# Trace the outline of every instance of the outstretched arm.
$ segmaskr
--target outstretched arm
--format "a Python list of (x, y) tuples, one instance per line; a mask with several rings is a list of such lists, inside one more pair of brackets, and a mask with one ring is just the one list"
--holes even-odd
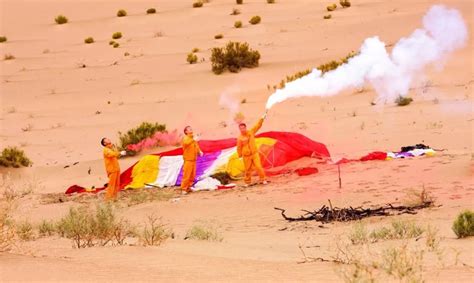
[(263, 124), (264, 118), (260, 118), (258, 122), (252, 127), (250, 131), (251, 131), (252, 134), (256, 134), (259, 129), (260, 131), (260, 127), (261, 128)]

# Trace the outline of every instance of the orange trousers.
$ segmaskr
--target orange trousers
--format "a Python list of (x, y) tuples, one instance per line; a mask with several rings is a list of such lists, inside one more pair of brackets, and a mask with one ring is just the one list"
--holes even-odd
[(118, 171), (116, 172), (114, 172), (108, 173), (109, 181), (106, 191), (105, 199), (108, 200), (115, 200), (120, 189), (120, 172)]
[(257, 171), (258, 174), (261, 182), (265, 180), (265, 177), (266, 179), (265, 173), (261, 164), (260, 157), (258, 153), (248, 156), (244, 156), (243, 159), (245, 169), (245, 173), (244, 180), (246, 184), (250, 184), (251, 182), (251, 178), (253, 171)]
[(193, 185), (196, 174), (196, 161), (184, 161), (183, 168), (183, 177), (181, 183), (181, 189), (184, 191), (189, 192), (192, 185)]

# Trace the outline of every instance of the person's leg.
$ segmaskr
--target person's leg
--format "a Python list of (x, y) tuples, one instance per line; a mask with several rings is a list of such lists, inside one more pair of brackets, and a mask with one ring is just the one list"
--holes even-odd
[(120, 189), (120, 172), (116, 172), (115, 175), (116, 173), (115, 180), (115, 187), (114, 194), (113, 198), (116, 199), (119, 193)]
[(259, 154), (255, 154), (253, 160), (253, 162), (255, 169), (257, 172), (258, 173), (260, 182), (264, 182), (266, 179), (265, 173), (262, 165), (260, 159)]
[(113, 200), (115, 196), (115, 193), (117, 181), (117, 174), (114, 172), (108, 174), (109, 180), (106, 191), (105, 200), (110, 201), (108, 200)]
[(196, 162), (192, 162), (191, 176), (190, 177), (189, 184), (189, 188), (193, 186), (194, 184), (194, 183), (196, 176)]
[(192, 170), (193, 170), (192, 166), (192, 162), (186, 161), (184, 161), (183, 168), (183, 177), (181, 183), (181, 188), (183, 192), (187, 192), (192, 183), (191, 179), (192, 177)]
[(253, 162), (252, 161), (252, 156), (244, 156), (243, 159), (245, 172), (244, 175), (244, 180), (247, 185), (251, 184), (251, 176), (253, 172), (252, 167)]

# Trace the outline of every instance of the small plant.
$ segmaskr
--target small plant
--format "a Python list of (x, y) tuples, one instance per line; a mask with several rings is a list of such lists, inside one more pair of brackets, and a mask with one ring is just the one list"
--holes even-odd
[(7, 37), (3, 36), (0, 36), (0, 43), (2, 43), (7, 41)]
[(277, 86), (274, 87), (276, 88), (284, 88), (286, 84), (292, 81), (294, 81), (311, 73), (311, 70), (309, 69), (305, 69), (307, 70), (300, 71), (292, 75), (286, 76), (286, 78), (280, 81), (279, 85)]
[(330, 14), (326, 14), (328, 15), (324, 15), (323, 18), (326, 19), (331, 19), (332, 17), (332, 15)]
[(250, 24), (255, 25), (260, 23), (261, 21), (261, 17), (259, 16), (253, 16), (249, 21)]
[(121, 9), (117, 11), (117, 17), (123, 17), (127, 16), (127, 12), (123, 9)]
[(155, 14), (156, 13), (156, 9), (154, 8), (151, 8), (147, 9), (146, 13), (149, 14)]
[(397, 221), (393, 221), (392, 224), (392, 233), (391, 237), (394, 239), (402, 239), (415, 238), (421, 235), (424, 231), (425, 230), (418, 225), (413, 222), (399, 220)]
[(53, 222), (51, 221), (44, 220), (39, 224), (38, 228), (40, 236), (51, 236), (55, 233), (56, 229), (56, 228)]
[(337, 6), (337, 4), (333, 4), (329, 5), (326, 7), (328, 9), (326, 10), (330, 12), (336, 10)]
[(56, 23), (62, 25), (60, 24), (64, 24), (68, 23), (68, 18), (63, 15), (58, 15), (55, 19), (55, 21)]
[(126, 150), (128, 145), (135, 144), (147, 138), (153, 136), (157, 132), (166, 132), (166, 125), (162, 124), (145, 122), (143, 122), (138, 126), (129, 130), (125, 133), (119, 132), (120, 149)]
[(423, 251), (412, 251), (408, 249), (406, 245), (401, 246), (403, 247), (391, 248), (384, 250), (381, 263), (380, 264), (381, 268), (389, 275), (393, 276), (400, 280), (400, 282), (422, 282), (422, 269)]
[(341, 7), (346, 8), (351, 7), (351, 2), (348, 0), (340, 0), (339, 2), (341, 6)]
[(153, 215), (149, 215), (147, 219), (148, 220), (141, 232), (139, 236), (140, 237), (140, 241), (143, 245), (148, 246), (157, 246), (164, 242), (164, 241), (170, 237), (172, 237), (172, 233), (166, 230), (165, 227), (157, 217)]
[(222, 34), (218, 34), (213, 37), (216, 39), (222, 39), (223, 37), (223, 35)]
[(7, 167), (12, 167), (16, 168), (23, 167), (27, 167), (32, 165), (32, 163), (29, 158), (25, 155), (24, 151), (15, 147), (6, 147), (8, 148), (4, 148), (0, 156), (0, 166)]
[(270, 4), (274, 4), (275, 2), (275, 0), (267, 0), (267, 3)]
[(429, 225), (426, 230), (426, 241), (425, 243), (429, 250), (430, 251), (434, 251), (438, 249), (441, 239), (438, 235), (439, 230)]
[(239, 15), (241, 13), (239, 9), (235, 8), (234, 7), (231, 13), (231, 15)]
[(4, 56), (4, 60), (12, 60), (16, 58), (14, 55), (10, 54), (5, 54)]
[(86, 38), (84, 41), (87, 45), (88, 44), (94, 43), (94, 39), (91, 37)]
[(247, 99), (245, 98), (241, 100), (241, 104), (243, 104), (247, 103)]
[(117, 48), (121, 45), (120, 44), (116, 42), (113, 44), (113, 48)]
[(196, 1), (198, 2), (194, 2), (192, 5), (193, 8), (198, 8), (203, 7), (203, 2), (201, 1)]
[(198, 48), (193, 48), (191, 52), (194, 53), (196, 53), (200, 51), (200, 49)]
[(234, 27), (237, 28), (241, 28), (242, 26), (242, 22), (241, 21), (237, 21), (234, 23)]
[(212, 225), (204, 224), (197, 224), (199, 225), (195, 225), (190, 229), (188, 230), (186, 234), (185, 239), (191, 239), (207, 241), (215, 241), (220, 242), (224, 239), (223, 238), (218, 232), (216, 228), (211, 226)]
[(459, 214), (456, 218), (453, 224), (452, 229), (458, 238), (463, 238), (471, 236), (474, 236), (474, 212), (470, 210), (466, 210)]
[(18, 236), (21, 240), (26, 241), (33, 240), (34, 238), (34, 234), (33, 225), (29, 222), (25, 220), (21, 222), (16, 225), (16, 229)]
[(350, 240), (352, 244), (356, 245), (359, 244), (363, 244), (368, 242), (368, 232), (364, 224), (360, 222), (358, 222), (353, 226), (353, 230), (351, 232), (349, 236), (349, 240)]
[(337, 68), (341, 65), (347, 63), (349, 59), (357, 55), (359, 53), (351, 52), (350, 53), (338, 61), (333, 60), (327, 63), (321, 65), (317, 67), (322, 73), (323, 74), (327, 72), (331, 71)]
[(216, 74), (220, 74), (227, 69), (231, 72), (239, 72), (243, 67), (250, 68), (257, 67), (259, 63), (260, 53), (257, 51), (250, 49), (248, 43), (232, 42), (228, 42), (225, 48), (213, 48), (211, 53), (212, 71)]
[(189, 53), (187, 56), (187, 59), (186, 59), (189, 64), (193, 64), (197, 63), (198, 59), (197, 55), (193, 53)]
[(120, 32), (116, 32), (112, 34), (112, 38), (114, 39), (118, 39), (122, 38), (122, 33)]
[(410, 97), (405, 97), (400, 95), (395, 101), (395, 103), (399, 106), (404, 106), (409, 105), (412, 101), (413, 103), (413, 99)]
[(116, 42), (114, 40), (110, 40), (112, 41), (109, 41), (109, 45), (114, 45)]
[(236, 0), (236, 4), (240, 4), (239, 5), (243, 4), (243, 0)]

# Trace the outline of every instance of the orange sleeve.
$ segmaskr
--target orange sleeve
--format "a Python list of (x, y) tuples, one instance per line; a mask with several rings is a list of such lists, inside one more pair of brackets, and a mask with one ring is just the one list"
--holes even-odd
[(109, 148), (105, 148), (104, 151), (104, 156), (108, 158), (117, 157), (121, 156), (119, 155), (121, 154), (117, 151)]
[(264, 119), (262, 118), (260, 118), (258, 122), (254, 125), (250, 131), (251, 131), (251, 133), (255, 135), (257, 132), (262, 127)]
[(190, 146), (194, 141), (193, 139), (187, 136), (186, 136), (183, 138), (182, 145), (184, 148)]
[(242, 157), (242, 143), (239, 137), (237, 140), (237, 151), (239, 158)]

